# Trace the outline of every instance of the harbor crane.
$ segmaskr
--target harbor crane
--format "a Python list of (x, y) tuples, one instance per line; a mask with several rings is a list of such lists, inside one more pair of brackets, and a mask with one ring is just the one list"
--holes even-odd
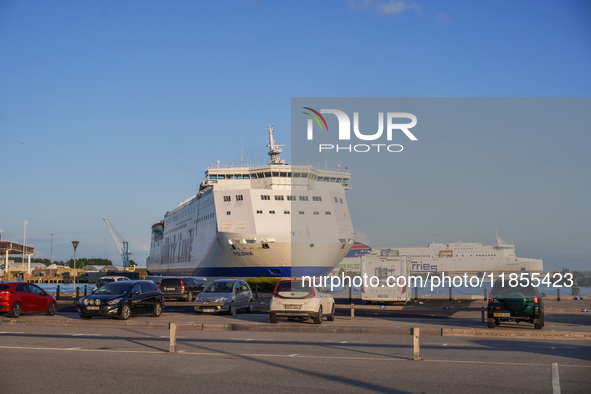
[(128, 241), (120, 241), (121, 236), (118, 236), (116, 232), (111, 225), (107, 217), (102, 217), (113, 238), (117, 247), (122, 258), (124, 270), (130, 270), (130, 256), (131, 254), (128, 249)]

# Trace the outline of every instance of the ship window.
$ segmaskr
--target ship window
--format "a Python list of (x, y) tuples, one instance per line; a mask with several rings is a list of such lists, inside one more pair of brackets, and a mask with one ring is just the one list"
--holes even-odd
[(231, 215), (231, 211), (227, 211), (226, 213), (227, 215)]
[(290, 214), (290, 211), (289, 210), (285, 210), (284, 213), (285, 214)]
[(284, 200), (284, 196), (282, 195), (276, 195), (274, 196), (275, 200)]
[(293, 175), (294, 178), (299, 178), (301, 174), (298, 172), (294, 172)]
[(314, 211), (313, 214), (315, 215), (319, 215), (319, 211)]
[(336, 180), (336, 178), (330, 178), (330, 182), (335, 182)]
[(218, 179), (217, 175), (213, 174), (211, 175), (209, 175), (209, 179), (212, 180), (216, 180)]
[(265, 173), (265, 177), (271, 177), (271, 172), (265, 172), (264, 175)]
[(275, 177), (279, 177), (279, 172), (274, 172), (276, 171), (272, 172), (272, 176)]
[(225, 179), (225, 175), (218, 175), (218, 179), (221, 180)]
[(305, 212), (303, 211), (299, 211), (300, 216), (301, 215), (305, 214)]
[(261, 210), (257, 210), (256, 212), (257, 214), (261, 214), (264, 212)]
[(287, 177), (292, 177), (292, 173), (291, 172), (287, 172)]
[(265, 177), (264, 173), (261, 172), (256, 174), (257, 176), (257, 178), (263, 178)]
[(313, 201), (322, 201), (322, 198), (319, 196), (313, 196)]
[(308, 201), (308, 196), (299, 196), (299, 200), (302, 201)]
[(301, 174), (302, 179), (303, 178), (307, 178), (308, 177), (308, 173), (304, 172), (302, 173)]
[(296, 199), (294, 195), (288, 195), (287, 198), (288, 201), (295, 201)]
[(270, 214), (275, 214), (275, 211), (274, 210), (270, 210), (269, 213)]
[(338, 199), (339, 198), (335, 197), (334, 198), (335, 203), (338, 203)]
[(261, 195), (261, 199), (264, 200), (270, 200), (270, 196), (268, 195)]
[(337, 183), (341, 183), (343, 179), (341, 178), (337, 178), (336, 181)]
[(224, 201), (227, 202), (231, 201), (231, 197), (229, 196), (224, 196)]
[(331, 212), (330, 211), (326, 211), (325, 214), (327, 215), (331, 215)]
[(341, 197), (339, 200), (341, 204), (343, 204), (343, 200)]
[(243, 201), (243, 195), (236, 195), (235, 198), (236, 196), (236, 201)]
[(243, 179), (250, 179), (250, 175), (249, 174), (245, 174), (244, 176), (243, 174)]
[(285, 172), (280, 172), (280, 176), (283, 177), (287, 177), (287, 173)]

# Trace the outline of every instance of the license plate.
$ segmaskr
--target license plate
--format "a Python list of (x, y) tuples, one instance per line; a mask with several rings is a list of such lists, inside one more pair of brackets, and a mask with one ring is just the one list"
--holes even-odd
[(217, 309), (213, 307), (206, 307), (208, 308), (203, 308), (202, 311), (205, 312), (213, 312)]
[(387, 298), (390, 296), (387, 294), (378, 294), (378, 298)]
[(301, 309), (301, 305), (285, 305), (285, 309), (288, 309), (297, 310)]
[(165, 288), (165, 290), (170, 291), (174, 291), (175, 289), (176, 288), (172, 288), (168, 287), (169, 288)]
[(510, 317), (510, 313), (494, 313), (494, 317)]
[(88, 305), (87, 310), (98, 310), (101, 308), (98, 306), (89, 306)]

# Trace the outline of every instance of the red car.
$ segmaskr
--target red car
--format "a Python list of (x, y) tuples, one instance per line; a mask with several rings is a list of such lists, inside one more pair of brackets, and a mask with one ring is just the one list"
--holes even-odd
[(46, 292), (35, 284), (24, 282), (0, 282), (0, 313), (9, 313), (11, 318), (18, 318), (22, 313), (37, 312), (44, 312), (50, 316), (56, 315), (57, 307), (57, 303), (54, 297)]

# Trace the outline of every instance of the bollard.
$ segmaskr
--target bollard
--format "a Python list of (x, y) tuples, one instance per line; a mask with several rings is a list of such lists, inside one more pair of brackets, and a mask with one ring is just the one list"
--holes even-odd
[(176, 351), (176, 323), (172, 322), (170, 324), (169, 322), (170, 337), (169, 353), (175, 353)]
[(481, 310), (481, 323), (484, 323), (485, 321), (485, 311), (483, 310)]
[(355, 318), (354, 309), (354, 305), (355, 304), (351, 303), (351, 320), (354, 320)]
[(56, 300), (60, 300), (60, 285), (57, 285), (56, 294)]
[(79, 300), (79, 294), (80, 288), (78, 287), (76, 287), (75, 292), (75, 301), (78, 302)]
[(560, 301), (560, 288), (557, 288), (557, 301)]
[(452, 286), (450, 286), (449, 289), (449, 299), (451, 302), (452, 298)]
[(422, 360), (422, 358), (420, 358), (420, 346), (419, 342), (420, 328), (416, 327), (414, 328), (413, 329), (413, 348), (414, 352), (413, 356), (413, 360), (416, 361)]
[(484, 301), (487, 301), (488, 299), (488, 289), (486, 288), (484, 288)]
[(84, 288), (84, 295), (86, 298), (87, 294), (87, 285), (85, 285)]

